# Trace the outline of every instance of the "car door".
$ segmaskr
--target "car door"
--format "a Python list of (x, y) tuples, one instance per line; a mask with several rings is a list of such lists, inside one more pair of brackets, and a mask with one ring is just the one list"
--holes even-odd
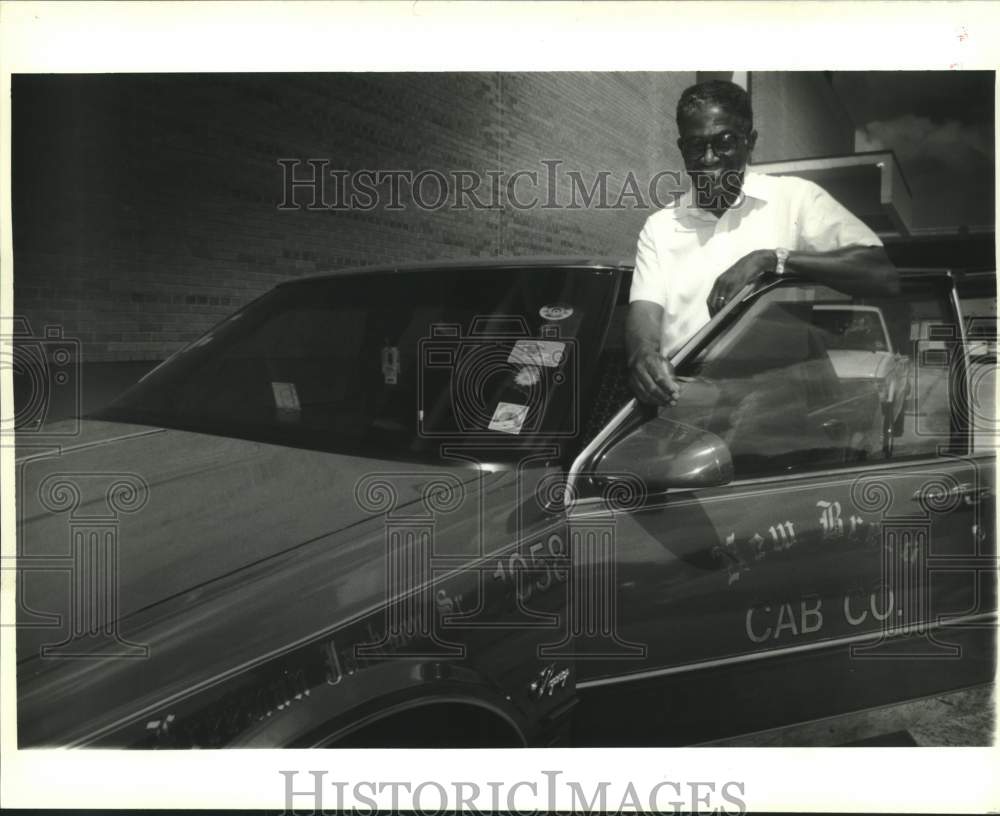
[[(599, 544), (574, 549), (574, 581), (580, 622), (575, 628), (579, 697), (575, 736), (579, 744), (676, 744), (709, 740), (926, 694), (989, 677), (994, 657), (986, 636), (996, 604), (989, 566), (994, 545), (989, 522), (992, 461), (973, 453), (962, 411), (969, 398), (960, 321), (949, 276), (907, 277), (902, 297), (881, 299), (852, 297), (821, 286), (794, 283), (768, 287), (739, 306), (674, 360), (684, 388), (678, 405), (645, 417), (637, 410), (578, 462), (577, 501), (570, 514), (569, 530), (600, 530)], [(869, 377), (839, 375), (829, 357), (838, 340), (813, 316), (834, 303), (879, 308), (912, 371), (911, 395), (901, 422), (891, 429), (883, 420), (883, 385)], [(946, 340), (944, 354), (925, 349), (920, 327), (931, 321)]]

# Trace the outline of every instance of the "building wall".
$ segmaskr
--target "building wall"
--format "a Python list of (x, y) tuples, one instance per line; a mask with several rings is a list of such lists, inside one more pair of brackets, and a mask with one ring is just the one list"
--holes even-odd
[(854, 125), (846, 109), (823, 72), (779, 72), (755, 71), (751, 73), (750, 88), (756, 128), (759, 134), (754, 159), (759, 162), (781, 161), (802, 158), (852, 154), (854, 150)]
[[(50, 324), (82, 342), (84, 361), (159, 360), (280, 280), (342, 267), (449, 257), (543, 254), (592, 254), (631, 257), (639, 228), (654, 202), (625, 196), (618, 207), (566, 207), (572, 187), (566, 171), (578, 171), (589, 188), (600, 171), (610, 171), (608, 204), (614, 204), (630, 171), (643, 185), (660, 169), (680, 170), (673, 111), (679, 92), (694, 80), (694, 73), (512, 74), (414, 74), (14, 77), (12, 124), (15, 313), (29, 320), (35, 336)], [(543, 159), (562, 162), (555, 171), (557, 207), (422, 210), (403, 195), (403, 209), (278, 209), (284, 193), (279, 159), (328, 158), (330, 168), (502, 172), (506, 178), (519, 169), (538, 172), (540, 204), (548, 204)], [(423, 188), (428, 200), (436, 198), (436, 184), (429, 179)], [(295, 194), (303, 208), (311, 195), (300, 189)], [(480, 198), (489, 200), (489, 187), (481, 187)], [(529, 184), (517, 187), (526, 200)]]

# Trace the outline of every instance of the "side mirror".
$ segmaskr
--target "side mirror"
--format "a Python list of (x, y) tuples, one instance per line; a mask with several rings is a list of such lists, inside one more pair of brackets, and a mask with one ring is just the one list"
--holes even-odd
[(598, 463), (594, 475), (599, 478), (603, 475), (613, 478), (614, 473), (630, 472), (642, 479), (648, 490), (655, 491), (671, 488), (693, 488), (717, 486), (729, 483), (734, 476), (731, 453), (723, 440), (710, 432), (660, 415), (642, 425), (610, 449)]

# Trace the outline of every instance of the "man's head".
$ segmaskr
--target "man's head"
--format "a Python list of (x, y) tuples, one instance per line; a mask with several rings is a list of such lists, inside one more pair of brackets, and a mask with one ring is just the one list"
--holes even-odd
[(748, 93), (735, 83), (723, 80), (710, 80), (687, 88), (678, 101), (676, 117), (679, 135), (678, 144), (685, 166), (694, 186), (697, 205), (706, 209), (720, 211), (732, 205), (742, 189), (743, 175), (757, 139), (757, 133), (753, 128), (753, 115)]

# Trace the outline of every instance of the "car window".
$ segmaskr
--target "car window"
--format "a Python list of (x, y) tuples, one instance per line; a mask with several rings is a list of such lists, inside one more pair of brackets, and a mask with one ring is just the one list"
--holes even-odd
[(900, 298), (856, 298), (819, 285), (783, 285), (758, 296), (745, 313), (676, 369), (684, 388), (678, 405), (661, 409), (662, 415), (720, 436), (731, 451), (736, 479), (806, 471), (933, 454), (952, 440), (950, 364), (958, 335), (949, 310), (947, 289), (932, 282), (909, 285)]
[(612, 296), (614, 277), (608, 271), (531, 268), (522, 270), (452, 269), (406, 274), (356, 275), (310, 281), (279, 287), (167, 362), (106, 410), (104, 417), (317, 448), (404, 456), (433, 453), (441, 441), (479, 439), (492, 443), (577, 434), (579, 389), (587, 374), (581, 361), (598, 346)]

